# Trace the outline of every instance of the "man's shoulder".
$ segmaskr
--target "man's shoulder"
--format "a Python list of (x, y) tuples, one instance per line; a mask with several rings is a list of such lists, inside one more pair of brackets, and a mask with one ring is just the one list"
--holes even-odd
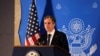
[(56, 34), (61, 35), (65, 35), (65, 33), (60, 31), (55, 31)]

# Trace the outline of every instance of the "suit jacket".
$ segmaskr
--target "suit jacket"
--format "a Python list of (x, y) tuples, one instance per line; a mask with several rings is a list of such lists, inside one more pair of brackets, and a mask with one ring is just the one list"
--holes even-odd
[[(51, 45), (55, 45), (60, 47), (67, 51), (68, 52), (69, 52), (69, 48), (67, 39), (66, 35), (62, 32), (60, 32), (56, 30), (53, 37), (51, 44)], [(39, 40), (38, 39), (39, 43), (41, 43), (42, 45), (46, 45), (47, 39), (47, 34), (43, 34)]]

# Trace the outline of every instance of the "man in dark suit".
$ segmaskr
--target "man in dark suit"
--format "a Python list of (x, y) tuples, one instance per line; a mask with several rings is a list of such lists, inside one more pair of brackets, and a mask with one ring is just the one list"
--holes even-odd
[(39, 40), (39, 43), (43, 45), (55, 45), (67, 51), (68, 52), (69, 52), (69, 48), (67, 39), (66, 35), (62, 32), (61, 32), (56, 29), (55, 30), (56, 20), (51, 16), (45, 16), (44, 19), (44, 27), (46, 31), (46, 34), (43, 34)]

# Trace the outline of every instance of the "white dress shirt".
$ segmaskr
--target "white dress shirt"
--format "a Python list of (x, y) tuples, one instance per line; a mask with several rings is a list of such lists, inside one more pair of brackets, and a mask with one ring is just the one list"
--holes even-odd
[(55, 32), (55, 30), (54, 28), (52, 32), (47, 32), (47, 34), (51, 34), (50, 39), (49, 45), (51, 45), (52, 40)]

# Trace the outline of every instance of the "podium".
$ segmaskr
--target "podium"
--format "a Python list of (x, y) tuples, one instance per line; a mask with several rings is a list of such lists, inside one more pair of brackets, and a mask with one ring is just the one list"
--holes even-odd
[[(32, 46), (30, 47), (26, 46), (28, 47), (24, 46), (26, 47), (17, 46), (15, 47), (14, 47), (12, 56), (67, 56), (71, 56), (69, 53), (59, 47), (55, 46)], [(31, 55), (29, 55), (29, 54), (30, 54)], [(36, 55), (34, 55), (34, 54), (35, 54)]]

